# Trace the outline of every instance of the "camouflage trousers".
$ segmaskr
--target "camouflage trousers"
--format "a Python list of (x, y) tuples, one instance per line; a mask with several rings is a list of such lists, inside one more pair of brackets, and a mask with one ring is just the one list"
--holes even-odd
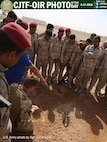
[[(60, 67), (60, 61), (58, 60), (51, 59), (49, 62), (48, 75), (49, 76), (51, 76), (52, 73), (52, 76), (56, 81), (57, 79), (57, 77), (59, 73)], [(54, 72), (52, 72), (52, 71), (53, 71)]]
[(43, 60), (45, 61), (42, 60), (38, 60), (37, 58), (36, 67), (40, 70), (41, 67), (41, 73), (44, 78), (46, 78), (47, 74), (46, 71), (47, 73), (48, 60)]
[(68, 70), (68, 83), (73, 83), (73, 79), (74, 79), (78, 71), (79, 65), (80, 64), (74, 63), (71, 68), (71, 69)]
[(87, 88), (88, 83), (90, 80), (93, 74), (94, 70), (95, 69), (81, 66), (76, 76), (75, 80), (75, 84), (81, 86), (82, 90), (83, 89)]
[(98, 84), (96, 87), (96, 92), (98, 92), (106, 85), (107, 81), (107, 70), (103, 71), (102, 72), (99, 79)]
[(98, 70), (94, 71), (92, 76), (90, 82), (88, 89), (91, 90), (94, 86), (95, 88), (96, 82), (98, 85), (98, 81), (101, 75), (101, 70), (100, 69), (96, 69)]

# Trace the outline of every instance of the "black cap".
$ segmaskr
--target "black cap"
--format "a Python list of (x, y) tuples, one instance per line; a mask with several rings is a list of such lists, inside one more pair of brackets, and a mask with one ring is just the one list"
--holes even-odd
[(95, 36), (94, 39), (98, 39), (99, 43), (101, 40), (100, 36)]
[(11, 11), (9, 11), (7, 16), (8, 16), (15, 19), (16, 21), (17, 18), (17, 14), (16, 16), (15, 12)]
[(45, 31), (45, 35), (46, 34), (50, 36), (52, 36), (52, 31), (48, 29)]
[(51, 23), (47, 24), (47, 29), (53, 29), (54, 28), (53, 24), (49, 24)]
[(85, 40), (87, 41), (85, 42), (88, 42), (90, 45), (92, 42), (93, 41), (89, 38)]
[(96, 33), (91, 33), (90, 37), (91, 36), (96, 36)]
[(76, 38), (75, 34), (71, 34), (70, 37), (70, 39), (75, 39)]

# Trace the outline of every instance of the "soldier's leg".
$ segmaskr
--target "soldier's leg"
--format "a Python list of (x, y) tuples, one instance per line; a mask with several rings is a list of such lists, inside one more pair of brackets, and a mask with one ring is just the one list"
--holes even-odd
[(90, 80), (93, 73), (93, 71), (92, 70), (87, 68), (85, 71), (84, 76), (82, 83), (82, 89), (87, 89), (88, 83)]
[(59, 62), (55, 62), (55, 70), (52, 75), (52, 78), (56, 81), (58, 82), (58, 78), (57, 78), (59, 73), (60, 67), (60, 63)]
[(88, 90), (90, 90), (94, 87), (100, 76), (100, 72), (94, 72), (91, 78), (90, 84), (89, 85)]
[(73, 80), (76, 74), (76, 67), (77, 67), (74, 63), (71, 68), (70, 70), (69, 68), (69, 70), (68, 74), (69, 72), (68, 77), (68, 85), (69, 83), (73, 85), (74, 84)]
[(66, 71), (63, 77), (63, 80), (67, 78), (69, 73), (69, 70), (67, 66)]
[(85, 72), (84, 74), (85, 70), (85, 68), (84, 67), (80, 67), (75, 77), (75, 85), (79, 85), (80, 86), (82, 82), (82, 80), (84, 76)]
[(75, 84), (74, 82), (75, 86), (74, 92), (78, 93), (82, 91), (81, 90), (82, 81), (84, 77), (85, 72), (84, 74), (85, 71), (81, 68), (78, 72), (75, 77)]
[(59, 76), (58, 77), (58, 81), (61, 81), (63, 79), (62, 75), (63, 77), (63, 72), (65, 68), (65, 64), (61, 66), (60, 67)]
[(48, 74), (46, 74), (48, 62), (44, 62), (42, 65), (42, 74), (45, 79), (47, 75)]
[(103, 88), (107, 81), (107, 78), (103, 73), (99, 79), (98, 86), (97, 84), (95, 92), (97, 95), (98, 91), (99, 93), (102, 88)]
[(49, 62), (48, 66), (49, 64), (48, 69), (48, 75), (47, 80), (48, 84), (51, 84), (52, 80), (51, 75), (53, 67), (53, 63), (54, 64), (52, 59), (51, 58)]
[(38, 60), (37, 59), (36, 66), (38, 69), (39, 70), (40, 70), (41, 64), (42, 63)]
[(48, 73), (48, 77), (50, 77), (52, 72), (53, 67), (53, 63), (54, 63), (52, 59), (50, 59), (49, 64)]

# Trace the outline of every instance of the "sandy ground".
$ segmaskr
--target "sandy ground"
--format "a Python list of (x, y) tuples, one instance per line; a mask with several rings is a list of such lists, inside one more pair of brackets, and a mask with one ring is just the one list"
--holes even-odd
[[(22, 140), (17, 140), (18, 141), (17, 142), (22, 141), (27, 142), (107, 142), (107, 125), (106, 127), (107, 121), (107, 103), (106, 105), (103, 99), (99, 99), (99, 103), (97, 100), (92, 94), (85, 94), (83, 93), (78, 95), (74, 93), (73, 89), (75, 88), (70, 89), (66, 86), (64, 84), (60, 85), (58, 85), (52, 84), (51, 89), (53, 88), (53, 90), (46, 89), (46, 88), (41, 85), (39, 85), (36, 91), (32, 93), (30, 97), (31, 97), (33, 104), (34, 104), (40, 107), (37, 111), (34, 112), (32, 116), (32, 120), (34, 121), (34, 129), (33, 133), (28, 134), (20, 133), (15, 133), (12, 135), (17, 137), (17, 139), (21, 139)], [(63, 123), (64, 113), (67, 112), (68, 114), (68, 127), (65, 127)], [(18, 136), (23, 136), (19, 138), (18, 137)], [(15, 141), (16, 142), (16, 140), (12, 140), (13, 142)]]
[[(104, 100), (100, 98), (99, 103), (96, 99), (93, 94), (93, 90), (91, 94), (85, 94), (83, 93), (78, 95), (74, 93), (73, 88), (72, 89), (66, 88), (68, 87), (63, 84), (64, 85), (57, 85), (53, 84), (50, 88), (50, 90), (41, 85), (38, 86), (36, 91), (32, 93), (30, 97), (31, 97), (33, 104), (34, 104), (40, 107), (40, 109), (39, 109), (33, 113), (32, 118), (34, 122), (34, 130), (33, 132), (28, 134), (21, 133), (17, 133), (17, 132), (13, 133), (12, 142), (65, 142), (107, 142), (107, 104), (105, 104)], [(83, 39), (86, 40), (89, 36), (91, 34), (78, 31), (72, 30), (72, 33), (77, 35), (77, 40)], [(63, 115), (66, 111), (68, 113), (68, 117), (69, 123), (67, 128), (63, 124)], [(38, 25), (37, 32), (41, 33), (45, 31), (45, 26)], [(106, 38), (107, 37), (102, 37), (102, 42), (104, 42)], [(58, 27), (56, 27), (54, 31), (57, 34)], [(16, 138), (17, 140), (14, 139)]]

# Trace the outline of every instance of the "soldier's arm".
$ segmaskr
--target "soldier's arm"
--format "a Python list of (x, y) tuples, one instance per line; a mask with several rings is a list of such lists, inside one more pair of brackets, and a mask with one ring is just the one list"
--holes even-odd
[(51, 55), (53, 51), (54, 43), (53, 39), (50, 44), (49, 54)]
[(85, 57), (89, 56), (89, 46), (88, 46), (84, 49), (83, 54), (84, 58)]
[(35, 39), (32, 44), (32, 45), (34, 49), (34, 54), (37, 54), (37, 39)]
[(41, 83), (45, 86), (48, 87), (48, 85), (46, 81), (40, 73), (38, 69), (38, 68), (33, 65), (32, 65), (30, 66), (29, 67), (30, 71), (34, 73), (38, 78), (40, 78)]
[(64, 43), (63, 47), (62, 45), (61, 56), (61, 63), (63, 63), (63, 56), (66, 48), (66, 44)]
[(102, 50), (102, 54), (100, 58), (99, 58), (95, 68), (98, 69), (98, 68), (102, 68), (103, 63), (104, 59), (104, 57), (107, 55), (105, 55), (103, 50), (101, 49)]
[(77, 47), (76, 47), (73, 52), (70, 59), (69, 64), (72, 65), (77, 53)]
[(37, 47), (36, 49), (37, 51), (37, 55), (40, 47), (39, 38), (36, 43)]

